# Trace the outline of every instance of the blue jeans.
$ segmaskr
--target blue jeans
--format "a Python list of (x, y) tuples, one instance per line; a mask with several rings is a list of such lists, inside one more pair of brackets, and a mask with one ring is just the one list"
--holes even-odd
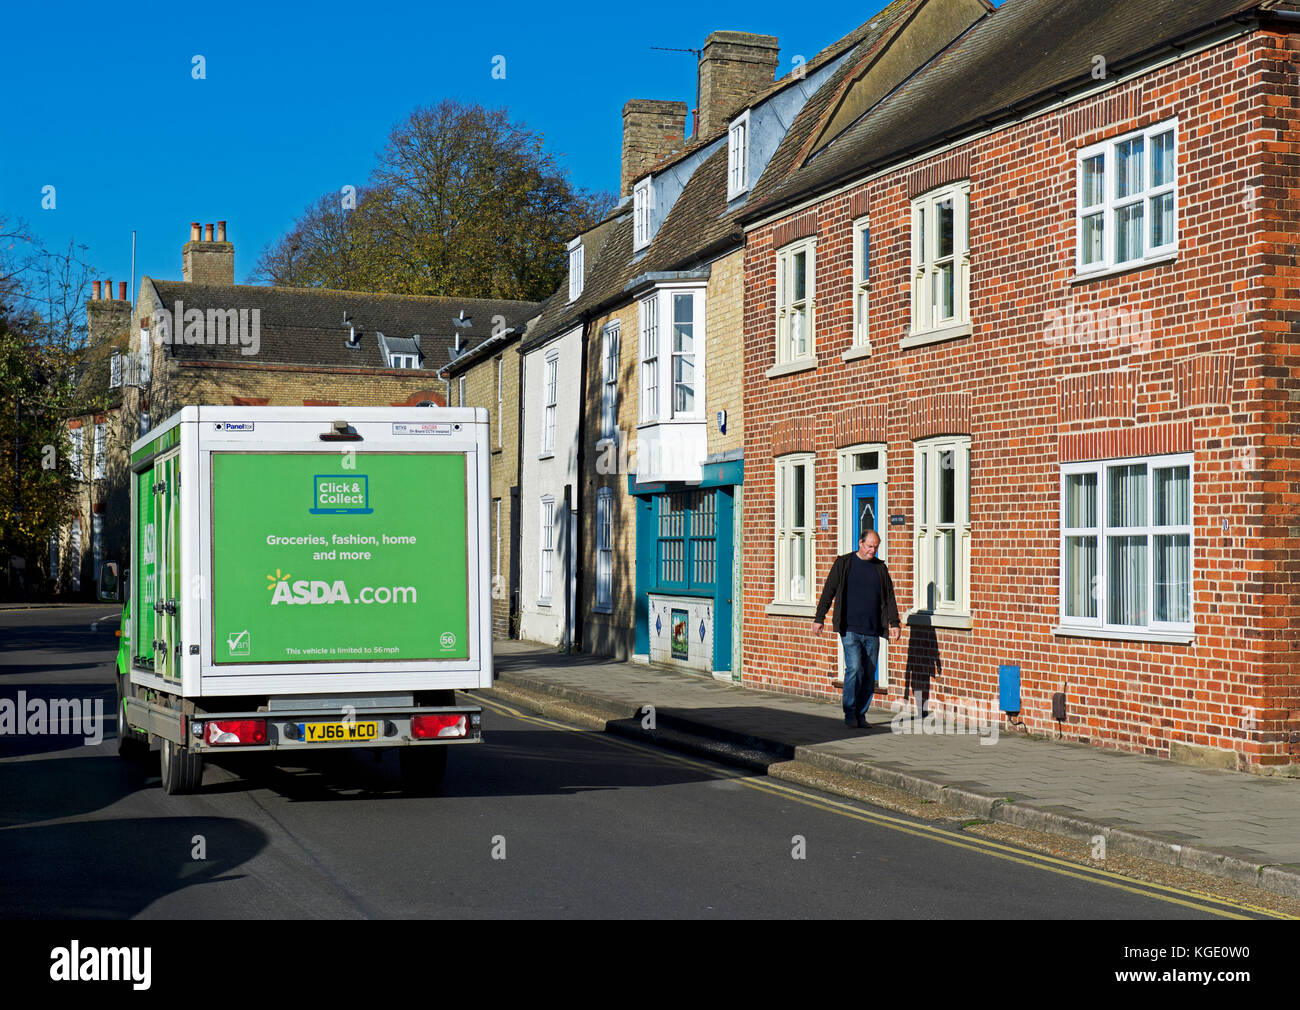
[(845, 661), (845, 675), (843, 689), (843, 708), (846, 719), (865, 720), (874, 691), (879, 650), (879, 637), (872, 635), (865, 635), (847, 630), (842, 636)]

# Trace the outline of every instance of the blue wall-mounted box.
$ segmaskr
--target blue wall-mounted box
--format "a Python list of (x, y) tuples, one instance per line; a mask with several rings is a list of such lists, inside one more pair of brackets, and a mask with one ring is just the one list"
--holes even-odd
[(1021, 711), (1020, 692), (1020, 667), (1016, 665), (1000, 665), (998, 670), (1000, 707), (1004, 712), (1017, 712)]

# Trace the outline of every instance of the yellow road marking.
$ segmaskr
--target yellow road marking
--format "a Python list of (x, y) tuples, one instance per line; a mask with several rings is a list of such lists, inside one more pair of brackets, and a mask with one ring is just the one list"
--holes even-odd
[[(751, 773), (737, 772), (728, 775), (708, 764), (643, 743), (602, 734), (592, 734), (590, 738), (609, 745), (703, 772), (713, 777), (736, 782), (744, 786), (821, 810), (964, 849), (1081, 880), (1232, 919), (1245, 919), (1249, 917), (1198, 903), (1199, 899), (1278, 919), (1293, 919), (1297, 917), (1231, 900), (1158, 883), (1135, 882), (1116, 873), (1021, 849), (977, 836), (954, 837), (952, 830), (912, 822), (886, 814), (863, 811), (847, 803), (814, 795), (770, 779), (753, 779)], [(568, 732), (592, 733), (587, 730), (521, 711), (495, 699), (490, 700), (476, 694), (474, 700), (493, 711), (530, 723)]]

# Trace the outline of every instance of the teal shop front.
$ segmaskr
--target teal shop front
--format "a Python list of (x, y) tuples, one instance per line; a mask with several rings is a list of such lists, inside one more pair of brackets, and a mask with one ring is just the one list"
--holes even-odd
[(659, 482), (639, 484), (629, 476), (629, 493), (637, 499), (636, 513), (635, 606), (634, 659), (692, 670), (728, 680), (739, 680), (739, 669), (733, 662), (740, 610), (739, 587), (735, 566), (743, 476), (743, 460), (738, 458), (704, 463), (700, 483)]

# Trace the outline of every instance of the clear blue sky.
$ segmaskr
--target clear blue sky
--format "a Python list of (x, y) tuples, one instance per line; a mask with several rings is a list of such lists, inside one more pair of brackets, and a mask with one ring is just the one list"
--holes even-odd
[[(5, 14), (5, 33), (14, 43), (0, 68), (5, 104), (0, 170), (0, 212), (25, 219), (49, 247), (84, 242), (99, 279), (129, 279), (132, 229), (137, 232), (136, 277), (180, 278), (180, 253), (190, 222), (226, 220), (236, 251), (236, 278), (242, 282), (260, 254), (320, 194), (363, 183), (391, 128), (414, 108), (450, 98), (507, 108), (513, 118), (540, 132), (578, 186), (618, 191), (622, 104), (631, 97), (695, 101), (695, 59), (689, 54), (654, 52), (649, 46), (698, 47), (713, 29), (773, 33), (781, 43), (779, 74), (789, 71), (793, 55), (808, 57), (884, 8), (886, 0), (813, 8), (761, 0), (743, 6), (673, 3), (666, 18), (638, 5), (575, 2), (562, 5), (506, 2), (410, 3), (370, 0), (366, 2), (321, 2), (285, 10), (280, 4), (14, 4)], [(506, 80), (491, 78), (493, 56), (506, 57)], [(192, 57), (206, 58), (206, 80), (192, 79)], [(42, 209), (42, 187), (55, 186), (56, 209)]]

